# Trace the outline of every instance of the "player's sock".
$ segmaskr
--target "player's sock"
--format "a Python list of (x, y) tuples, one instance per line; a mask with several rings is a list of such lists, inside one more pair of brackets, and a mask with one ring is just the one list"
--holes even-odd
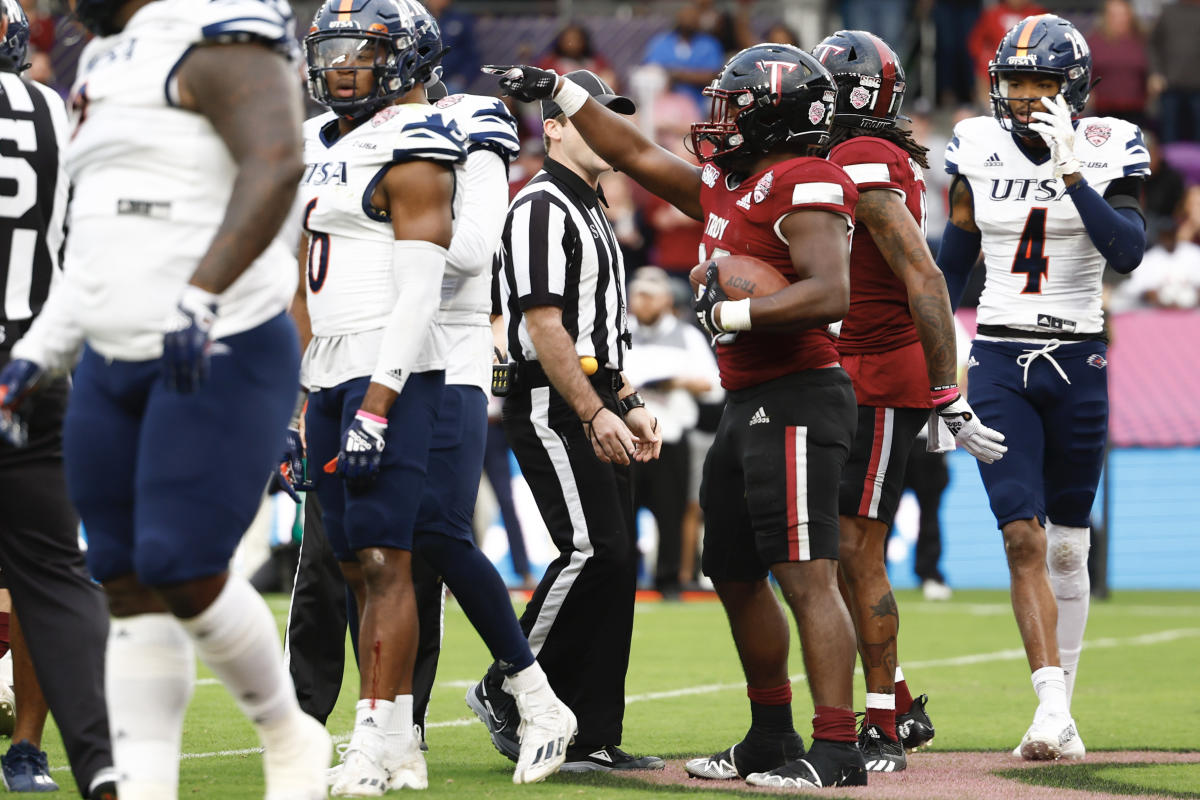
[(855, 729), (855, 716), (853, 711), (834, 707), (818, 705), (814, 707), (813, 724), (813, 739), (838, 742), (857, 743), (857, 733)]
[(750, 700), (752, 719), (751, 727), (745, 740), (765, 743), (792, 736), (795, 732), (791, 706), (792, 694), (790, 682), (768, 689), (747, 688), (747, 695)]
[(387, 721), (386, 734), (386, 748), (388, 753), (397, 753), (402, 751), (404, 746), (413, 736), (413, 694), (395, 696)]
[(535, 659), (512, 608), (507, 589), (491, 561), (472, 543), (439, 534), (418, 532), (415, 544), (422, 557), (440, 574), (505, 675), (510, 676), (530, 666)]
[(894, 708), (896, 715), (902, 715), (908, 713), (913, 705), (913, 698), (907, 686), (901, 667), (898, 665), (895, 670), (894, 699), (895, 704)]
[(300, 711), (292, 681), (283, 663), (281, 644), (273, 615), (263, 599), (244, 578), (230, 574), (222, 591), (208, 608), (196, 616), (180, 622), (194, 641), (197, 653), (231, 693), (241, 710), (254, 724), (265, 747), (285, 744), (296, 729), (295, 723)]
[(894, 694), (875, 693), (867, 692), (866, 697), (866, 708), (865, 721), (867, 725), (878, 725), (884, 732), (888, 736), (894, 740), (898, 740), (896, 728), (896, 717), (895, 702), (896, 698)]
[(158, 800), (177, 797), (180, 747), (184, 716), (190, 699), (195, 678), (195, 658), (191, 640), (173, 615), (162, 613), (116, 618), (111, 621), (106, 652), (105, 687), (112, 740), (113, 765), (118, 774), (119, 792), (122, 800)]
[(1058, 525), (1048, 520), (1046, 528), (1047, 540), (1047, 566), (1058, 609), (1057, 636), (1060, 663), (1064, 671), (1068, 708), (1072, 697), (1090, 603), (1090, 582), (1087, 567), (1087, 560), (1090, 547), (1090, 529), (1085, 527), (1069, 527)]
[(1037, 712), (1038, 718), (1044, 714), (1069, 714), (1069, 709), (1066, 697), (1065, 682), (1062, 668), (1057, 666), (1047, 666), (1039, 669), (1032, 673), (1031, 678), (1034, 688), (1039, 700), (1039, 706)]
[[(374, 763), (379, 764), (385, 750), (387, 735), (392, 727), (396, 705), (395, 701), (388, 701), (380, 699), (360, 699), (356, 705), (355, 723), (348, 749), (361, 751)], [(412, 720), (412, 695), (408, 695), (407, 710), (408, 728), (411, 736)]]

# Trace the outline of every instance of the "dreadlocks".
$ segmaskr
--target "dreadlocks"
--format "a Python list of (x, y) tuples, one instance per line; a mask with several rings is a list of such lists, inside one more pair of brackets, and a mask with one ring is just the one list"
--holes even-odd
[(907, 152), (914, 161), (924, 169), (928, 169), (929, 165), (926, 155), (930, 150), (919, 144), (913, 137), (910, 131), (895, 127), (880, 129), (866, 129), (859, 127), (844, 127), (836, 124), (831, 130), (826, 152), (842, 142), (861, 136), (875, 137), (889, 141)]

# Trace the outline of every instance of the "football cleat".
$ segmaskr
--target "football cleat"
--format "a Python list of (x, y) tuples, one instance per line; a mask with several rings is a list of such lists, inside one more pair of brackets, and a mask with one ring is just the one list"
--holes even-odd
[(747, 776), (746, 780), (750, 785), (778, 788), (795, 789), (867, 785), (868, 774), (863, 756), (856, 743), (834, 742), (823, 740), (814, 740), (810, 749), (804, 757), (767, 772), (755, 772)]
[(864, 757), (866, 769), (873, 772), (896, 772), (905, 770), (907, 765), (905, 750), (900, 741), (890, 738), (878, 724), (865, 724), (865, 719), (859, 734), (858, 745)]
[(514, 696), (521, 713), (521, 720), (518, 730), (520, 749), (516, 768), (513, 775), (513, 783), (518, 784), (539, 782), (559, 770), (566, 758), (568, 745), (572, 743), (578, 730), (576, 717), (569, 707), (555, 696), (547, 683), (540, 690)]
[(1017, 750), (1024, 760), (1079, 760), (1085, 757), (1086, 751), (1072, 718), (1066, 714), (1047, 714), (1040, 718), (1036, 717), (1024, 736)]
[(59, 787), (49, 774), (47, 754), (26, 740), (22, 740), (12, 744), (7, 753), (0, 757), (4, 785), (9, 792), (57, 792)]
[(925, 709), (928, 701), (928, 694), (923, 694), (915, 698), (909, 711), (903, 714), (897, 714), (896, 719), (897, 734), (906, 751), (913, 751), (932, 744), (935, 734), (935, 730)]
[(325, 796), (325, 776), (333, 750), (331, 738), (323, 724), (305, 714), (299, 714), (291, 739), (283, 746), (275, 744), (264, 749), (263, 766), (266, 782), (266, 800), (322, 800)]
[(710, 780), (724, 780), (743, 779), (753, 772), (767, 772), (803, 756), (805, 752), (803, 740), (798, 734), (793, 733), (791, 737), (773, 743), (768, 747), (751, 744), (745, 740), (718, 754), (689, 760), (684, 767), (690, 776)]
[(465, 701), (468, 706), (487, 728), (492, 742), (497, 751), (514, 762), (519, 759), (520, 749), (518, 729), (520, 724), (520, 720), (515, 701), (501, 686), (500, 681), (493, 680), (492, 672), (490, 671), (482, 680), (467, 690)]
[[(421, 747), (421, 735), (419, 726), (414, 724), (412, 737), (404, 739), (396, 750), (387, 753), (382, 760), (384, 768), (388, 775), (387, 790), (412, 789), (422, 790), (428, 788), (428, 778), (427, 767)], [(389, 736), (389, 746), (393, 737)]]
[(10, 736), (14, 733), (16, 719), (15, 706), (15, 696), (12, 688), (0, 680), (0, 735)]
[(661, 770), (665, 768), (665, 760), (655, 756), (635, 756), (624, 751), (613, 744), (593, 749), (583, 748), (568, 748), (566, 760), (560, 768), (560, 772), (589, 772), (594, 771), (605, 772), (635, 770)]
[(333, 797), (373, 797), (382, 796), (388, 789), (389, 775), (382, 765), (372, 760), (363, 751), (353, 748), (346, 751), (342, 767), (329, 791)]

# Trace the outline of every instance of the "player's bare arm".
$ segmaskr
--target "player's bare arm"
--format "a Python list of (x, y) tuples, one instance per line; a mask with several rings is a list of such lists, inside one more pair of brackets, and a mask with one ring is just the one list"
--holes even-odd
[(957, 361), (957, 347), (951, 307), (944, 277), (936, 265), (915, 219), (909, 214), (901, 196), (892, 190), (874, 189), (861, 193), (856, 210), (856, 220), (868, 228), (875, 243), (891, 269), (905, 284), (911, 314), (923, 347), (930, 386), (946, 386), (956, 383)]
[(980, 232), (975, 222), (973, 198), (968, 184), (965, 179), (956, 176), (952, 182), (949, 192), (949, 204), (950, 208), (949, 221), (954, 225), (964, 231), (977, 234)]
[[(844, 218), (834, 213), (813, 210), (795, 212), (783, 219), (778, 228), (788, 242), (793, 268), (801, 280), (775, 293), (750, 300), (750, 315), (757, 330), (804, 328), (822, 326), (842, 319), (848, 311), (850, 295), (848, 225)], [(720, 324), (722, 307), (717, 307), (717, 320)]]
[(197, 47), (184, 61), (178, 72), (180, 104), (207, 117), (225, 144), (239, 169), (223, 222), (189, 282), (216, 295), (228, 288), (271, 243), (289, 212), (303, 171), (302, 146), (302, 104), (295, 76), (286, 59), (262, 45), (248, 43)]
[(311, 322), (307, 305), (307, 255), (309, 247), (309, 238), (307, 234), (302, 232), (300, 236), (298, 248), (299, 281), (288, 311), (296, 325), (298, 333), (301, 354), (306, 350), (312, 338)]
[[(448, 250), (453, 232), (452, 204), (454, 188), (454, 176), (451, 169), (440, 163), (416, 160), (397, 165), (388, 170), (372, 197), (372, 203), (378, 208), (388, 208), (396, 241), (426, 241)], [(385, 418), (398, 395), (396, 391), (372, 380), (363, 399), (362, 410)], [(414, 322), (412, 334), (424, 338), (427, 326)], [(436, 300), (429, 310), (431, 319), (436, 307)], [(442, 279), (439, 275), (436, 282), (439, 287)]]
[(541, 365), (550, 381), (588, 428), (589, 437), (598, 458), (603, 462), (628, 465), (634, 450), (635, 440), (629, 429), (617, 414), (607, 409), (592, 386), (580, 365), (574, 342), (562, 323), (562, 309), (555, 306), (537, 306), (524, 311), (525, 321)]

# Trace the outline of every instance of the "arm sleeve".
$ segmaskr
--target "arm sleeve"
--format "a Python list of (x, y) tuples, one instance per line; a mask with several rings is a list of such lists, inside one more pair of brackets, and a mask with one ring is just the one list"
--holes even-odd
[(522, 311), (544, 305), (563, 307), (567, 266), (567, 254), (566, 243), (569, 225), (565, 209), (542, 194), (512, 209), (510, 244), (519, 306)]
[(402, 391), (427, 337), (440, 302), (440, 290), (448, 252), (444, 248), (427, 241), (405, 240), (394, 242), (392, 259), (393, 277), (398, 293), (398, 298), (385, 329), (375, 370), (371, 377), (371, 382), (383, 385), (397, 392)]
[(500, 156), (490, 150), (481, 149), (471, 152), (462, 173), (460, 190), (465, 194), (450, 247), (446, 268), (448, 274), (460, 277), (469, 277), (481, 274), (492, 262), (492, 257), (501, 239), (507, 211), (508, 184), (505, 165)]
[(952, 307), (956, 310), (960, 302), (972, 269), (979, 255), (981, 246), (981, 233), (965, 231), (947, 220), (936, 261), (944, 274)]
[[(1084, 179), (1068, 188), (1067, 192), (1079, 213), (1090, 240), (1115, 271), (1124, 274), (1131, 272), (1141, 261), (1145, 248), (1145, 228), (1143, 219), (1137, 210), (1126, 205), (1116, 208), (1099, 195)], [(1127, 197), (1124, 195), (1116, 195), (1113, 199)]]

